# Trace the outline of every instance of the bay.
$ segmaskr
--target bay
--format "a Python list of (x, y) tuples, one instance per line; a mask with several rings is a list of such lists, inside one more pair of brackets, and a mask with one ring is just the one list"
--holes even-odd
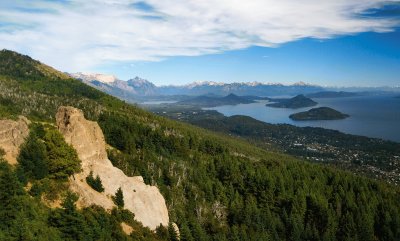
[(256, 103), (248, 104), (241, 104), (233, 106), (221, 106), (210, 108), (203, 108), (206, 109), (215, 110), (227, 116), (238, 115), (244, 115), (252, 117), (258, 120), (273, 124), (284, 123), (302, 127), (307, 126), (338, 130), (345, 133), (389, 140), (400, 142), (400, 98), (394, 98), (394, 96), (363, 96), (340, 98), (313, 98), (318, 104), (318, 105), (311, 108), (326, 106), (347, 114), (351, 117), (341, 120), (293, 121), (288, 117), (291, 114), (311, 109), (310, 107), (295, 109), (276, 108), (264, 106), (269, 101), (260, 101)]

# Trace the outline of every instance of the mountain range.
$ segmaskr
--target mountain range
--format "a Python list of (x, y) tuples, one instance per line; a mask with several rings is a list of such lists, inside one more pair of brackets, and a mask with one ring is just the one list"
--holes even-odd
[(75, 73), (73, 74), (68, 74), (72, 77), (82, 81), (82, 82), (100, 90), (110, 94), (121, 98), (130, 101), (135, 101), (138, 97), (143, 96), (153, 96), (157, 94), (157, 87), (152, 83), (144, 79), (137, 77), (130, 79), (126, 81), (121, 80), (112, 75), (98, 74)]
[(183, 95), (196, 96), (213, 94), (223, 96), (230, 94), (240, 95), (267, 96), (294, 95), (300, 93), (312, 93), (325, 90), (322, 86), (313, 85), (302, 82), (295, 83), (291, 85), (285, 85), (278, 83), (242, 82), (244, 83), (227, 83), (207, 81), (194, 82), (186, 85), (178, 85), (156, 86), (151, 82), (140, 77), (136, 77), (127, 81), (120, 80), (112, 75), (80, 73), (68, 74), (74, 78), (78, 79), (91, 86), (129, 101), (143, 99), (143, 97), (160, 96), (170, 96)]
[(355, 96), (355, 92), (364, 92), (363, 94), (370, 92), (378, 93), (379, 92), (400, 92), (400, 87), (327, 87), (300, 82), (289, 85), (278, 83), (242, 82), (227, 83), (210, 81), (200, 81), (182, 85), (171, 85), (157, 86), (148, 80), (138, 77), (133, 78), (126, 81), (119, 79), (113, 75), (86, 73), (71, 73), (68, 75), (89, 85), (107, 93), (123, 99), (130, 102), (140, 102), (155, 99), (168, 99), (181, 100), (183, 96), (193, 96), (212, 95), (225, 96), (231, 94), (242, 96), (259, 96), (263, 97), (268, 96), (294, 96), (300, 94), (308, 95), (311, 97), (342, 97)]

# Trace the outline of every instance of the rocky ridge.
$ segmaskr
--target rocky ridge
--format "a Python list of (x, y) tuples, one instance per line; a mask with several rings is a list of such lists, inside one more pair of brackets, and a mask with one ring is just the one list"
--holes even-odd
[[(107, 209), (111, 209), (115, 206), (111, 198), (119, 187), (122, 189), (125, 203), (125, 208), (131, 211), (135, 214), (135, 218), (143, 224), (153, 230), (161, 224), (166, 227), (169, 222), (168, 211), (163, 197), (157, 187), (144, 184), (142, 176), (130, 177), (126, 176), (121, 170), (113, 166), (106, 153), (104, 136), (98, 124), (94, 122), (86, 120), (82, 112), (78, 109), (71, 107), (60, 107), (56, 116), (57, 126), (59, 130), (63, 135), (67, 143), (71, 144), (75, 148), (82, 163), (82, 171), (74, 176), (70, 177), (70, 188), (79, 195), (78, 206), (88, 206), (94, 204), (99, 205)], [(102, 194), (94, 190), (84, 181), (91, 171), (100, 177), (105, 190)]]
[(19, 155), (20, 145), (24, 143), (25, 139), (29, 134), (29, 130), (28, 126), (30, 122), (26, 117), (20, 116), (17, 121), (11, 120), (0, 120), (0, 146), (5, 152), (5, 160), (10, 164), (16, 164), (18, 155)]

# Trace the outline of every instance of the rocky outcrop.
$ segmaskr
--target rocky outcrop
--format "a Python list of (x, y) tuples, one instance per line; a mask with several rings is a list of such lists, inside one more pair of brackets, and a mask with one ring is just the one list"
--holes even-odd
[(29, 134), (29, 130), (28, 126), (30, 121), (21, 115), (17, 121), (9, 120), (0, 120), (0, 146), (5, 152), (5, 159), (8, 163), (13, 164), (17, 164), (17, 158), (19, 154), (20, 145), (24, 143), (25, 139)]
[[(64, 135), (66, 142), (70, 144), (75, 148), (82, 163), (82, 172), (70, 178), (70, 188), (79, 195), (78, 205), (83, 206), (88, 206), (94, 204), (99, 205), (107, 209), (111, 209), (115, 206), (111, 198), (119, 187), (122, 189), (125, 203), (125, 208), (131, 211), (135, 214), (135, 218), (143, 224), (153, 230), (161, 224), (167, 226), (169, 222), (168, 211), (163, 197), (157, 187), (144, 184), (142, 177), (128, 177), (119, 169), (113, 166), (106, 153), (104, 136), (99, 126), (96, 122), (89, 121), (85, 119), (83, 113), (78, 109), (71, 107), (60, 107), (56, 116), (57, 125), (60, 132)], [(95, 176), (99, 175), (105, 190), (102, 194), (94, 190), (87, 184), (85, 179), (92, 170)]]

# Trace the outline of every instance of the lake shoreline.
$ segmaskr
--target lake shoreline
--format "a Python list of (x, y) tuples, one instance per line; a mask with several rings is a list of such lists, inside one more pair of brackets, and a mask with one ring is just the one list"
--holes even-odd
[(226, 116), (241, 115), (248, 116), (266, 123), (275, 124), (288, 124), (299, 127), (317, 127), (326, 129), (337, 130), (347, 134), (358, 135), (392, 141), (400, 142), (400, 100), (391, 96), (356, 96), (354, 97), (332, 98), (314, 98), (318, 104), (316, 107), (326, 106), (350, 115), (349, 118), (338, 120), (316, 120), (299, 122), (289, 119), (290, 115), (300, 111), (306, 111), (310, 109), (309, 107), (295, 110), (282, 108), (275, 108), (264, 106), (269, 102), (264, 100), (256, 103), (248, 104), (242, 104), (234, 106), (221, 106), (202, 109), (207, 110), (215, 110)]

